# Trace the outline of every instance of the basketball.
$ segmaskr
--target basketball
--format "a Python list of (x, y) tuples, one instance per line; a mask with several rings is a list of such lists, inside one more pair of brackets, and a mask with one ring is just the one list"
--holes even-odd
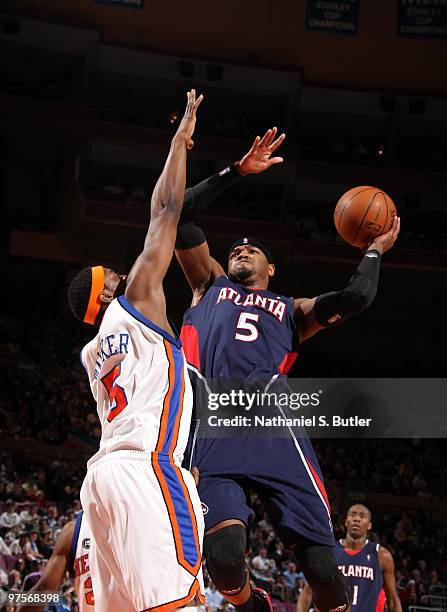
[(387, 232), (391, 229), (396, 213), (396, 207), (389, 195), (379, 188), (368, 186), (359, 186), (348, 191), (339, 199), (334, 212), (334, 220), (337, 231), (341, 238), (353, 246), (364, 248), (377, 237)]

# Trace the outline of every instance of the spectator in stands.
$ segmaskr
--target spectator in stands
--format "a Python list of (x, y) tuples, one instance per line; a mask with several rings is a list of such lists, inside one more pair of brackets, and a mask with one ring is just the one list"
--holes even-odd
[(35, 560), (35, 558), (31, 546), (29, 535), (26, 533), (21, 533), (17, 539), (11, 544), (11, 554), (17, 556), (24, 557), (27, 561), (31, 561)]
[(9, 579), (8, 575), (4, 569), (0, 566), (0, 588), (7, 587), (8, 585)]
[(443, 587), (447, 588), (445, 584), (439, 580), (439, 576), (437, 571), (435, 570), (430, 571), (428, 586), (429, 588), (429, 592), (431, 587)]
[(32, 525), (32, 515), (30, 511), (30, 502), (26, 502), (22, 505), (22, 509), (19, 515), (21, 525), (24, 526), (28, 526)]
[(9, 546), (6, 543), (4, 539), (0, 536), (0, 556), (3, 555), (10, 555), (11, 553)]
[(304, 575), (302, 572), (298, 573), (296, 564), (292, 560), (289, 564), (287, 569), (283, 572), (285, 579), (285, 585), (286, 585), (288, 601), (293, 601), (297, 578), (304, 580)]
[(287, 569), (283, 572), (285, 577), (287, 587), (294, 588), (296, 584), (296, 579), (304, 579), (304, 574), (301, 572), (298, 573), (296, 564), (292, 560), (289, 564)]
[(421, 578), (426, 584), (428, 581), (428, 577), (427, 564), (425, 560), (426, 559), (419, 559), (417, 563), (417, 569), (419, 570), (421, 577)]
[(207, 610), (209, 608), (210, 612), (213, 612), (219, 610), (224, 600), (223, 596), (216, 589), (213, 583), (209, 581), (208, 585), (205, 589), (205, 593), (207, 606)]
[(269, 534), (273, 531), (273, 528), (269, 519), (268, 515), (264, 511), (263, 516), (263, 518), (258, 522), (258, 526), (264, 533)]
[(48, 508), (47, 513), (47, 519), (48, 527), (54, 530), (55, 527), (58, 526), (58, 511), (57, 506), (53, 505)]
[(19, 591), (21, 587), (22, 581), (22, 576), (21, 572), (15, 569), (14, 569), (10, 571), (9, 576), (9, 580), (8, 589), (11, 590)]
[(264, 583), (273, 583), (273, 578), (272, 573), (275, 568), (274, 560), (267, 558), (267, 548), (263, 546), (259, 550), (258, 555), (252, 559), (252, 572), (257, 582)]
[(284, 575), (280, 574), (277, 579), (277, 580), (272, 587), (272, 598), (276, 599), (282, 602), (287, 602), (288, 600), (287, 590), (285, 582), (285, 578)]
[(19, 516), (15, 510), (15, 505), (11, 498), (6, 503), (6, 510), (0, 516), (0, 527), (7, 529), (14, 529), (20, 525), (20, 520)]
[(44, 557), (43, 556), (39, 551), (37, 543), (38, 538), (38, 534), (37, 530), (33, 530), (29, 532), (31, 554), (33, 555), (34, 559), (41, 559)]
[(284, 550), (284, 545), (280, 539), (276, 537), (270, 544), (268, 556), (272, 558), (275, 562), (277, 568), (282, 569), (284, 565), (289, 559), (289, 554)]
[(426, 583), (422, 580), (420, 571), (418, 569), (414, 569), (411, 573), (411, 579), (414, 584), (414, 590), (416, 597), (416, 603), (421, 603), (421, 596), (428, 594), (428, 587)]

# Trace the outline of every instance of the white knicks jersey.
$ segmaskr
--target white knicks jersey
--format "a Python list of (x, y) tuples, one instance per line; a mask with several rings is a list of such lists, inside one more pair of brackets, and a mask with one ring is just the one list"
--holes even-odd
[(77, 514), (72, 544), (71, 557), (73, 561), (73, 570), (79, 610), (81, 612), (94, 612), (94, 597), (92, 587), (92, 580), (90, 571), (89, 554), (91, 550), (92, 542), (90, 531), (86, 520), (82, 511)]
[(102, 434), (99, 451), (89, 460), (88, 466), (107, 453), (118, 450), (131, 450), (162, 453), (172, 455), (177, 464), (181, 464), (189, 433), (192, 409), (192, 392), (180, 339), (175, 338), (145, 317), (130, 304), (123, 295), (111, 302), (105, 313), (97, 336), (82, 349), (81, 360), (87, 373), (93, 395), (97, 403), (97, 409), (102, 429)]

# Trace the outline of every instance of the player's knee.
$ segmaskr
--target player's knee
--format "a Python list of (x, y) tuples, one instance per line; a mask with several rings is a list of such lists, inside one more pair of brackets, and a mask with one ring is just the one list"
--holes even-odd
[(304, 573), (313, 591), (317, 608), (322, 612), (343, 611), (348, 609), (349, 605), (349, 588), (345, 578), (338, 568), (334, 553), (331, 547), (322, 545), (314, 545), (306, 547), (303, 551), (295, 551), (301, 565)]
[(205, 536), (204, 541), (204, 555), (206, 559), (207, 569), (210, 576), (218, 589), (222, 594), (235, 595), (239, 593), (245, 585), (247, 576), (247, 572), (245, 560), (246, 542), (246, 532), (245, 527), (238, 525), (230, 525), (217, 531)]

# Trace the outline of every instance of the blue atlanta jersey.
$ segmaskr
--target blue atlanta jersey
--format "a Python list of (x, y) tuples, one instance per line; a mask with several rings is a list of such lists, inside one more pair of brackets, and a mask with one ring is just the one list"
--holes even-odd
[(383, 587), (383, 576), (378, 555), (379, 545), (367, 540), (365, 546), (361, 549), (356, 551), (344, 548), (341, 541), (337, 542), (336, 551), (336, 558), (339, 568), (345, 576), (350, 587), (352, 603), (352, 610), (360, 612), (382, 612), (385, 608), (386, 599)]
[[(272, 428), (262, 428), (261, 437), (253, 436), (250, 426), (238, 432), (243, 436), (211, 436), (202, 427), (206, 420), (197, 418), (190, 436), (186, 465), (197, 466), (200, 471), (199, 494), (205, 509), (205, 524), (207, 529), (224, 520), (237, 518), (249, 526), (254, 516), (246, 494), (249, 488), (262, 492), (264, 504), (275, 521), (275, 526), (292, 530), (315, 542), (332, 546), (334, 542), (330, 517), (330, 507), (321, 471), (310, 441), (304, 432), (291, 431), (286, 437), (276, 437)], [(181, 336), (185, 353), (196, 392), (196, 412), (204, 389), (203, 378), (214, 388), (229, 390), (234, 383), (246, 390), (262, 390), (289, 392), (285, 377), (297, 355), (298, 340), (294, 317), (294, 300), (266, 290), (256, 290), (233, 282), (223, 275), (215, 280), (198, 305), (186, 310)], [(280, 413), (277, 405), (271, 407), (272, 415)]]
[(245, 378), (260, 379), (269, 378), (276, 374), (286, 374), (297, 357), (298, 339), (294, 317), (294, 300), (265, 290), (255, 290), (233, 282), (224, 275), (215, 280), (198, 305), (190, 308), (185, 312), (181, 336), (187, 361), (207, 378)]

